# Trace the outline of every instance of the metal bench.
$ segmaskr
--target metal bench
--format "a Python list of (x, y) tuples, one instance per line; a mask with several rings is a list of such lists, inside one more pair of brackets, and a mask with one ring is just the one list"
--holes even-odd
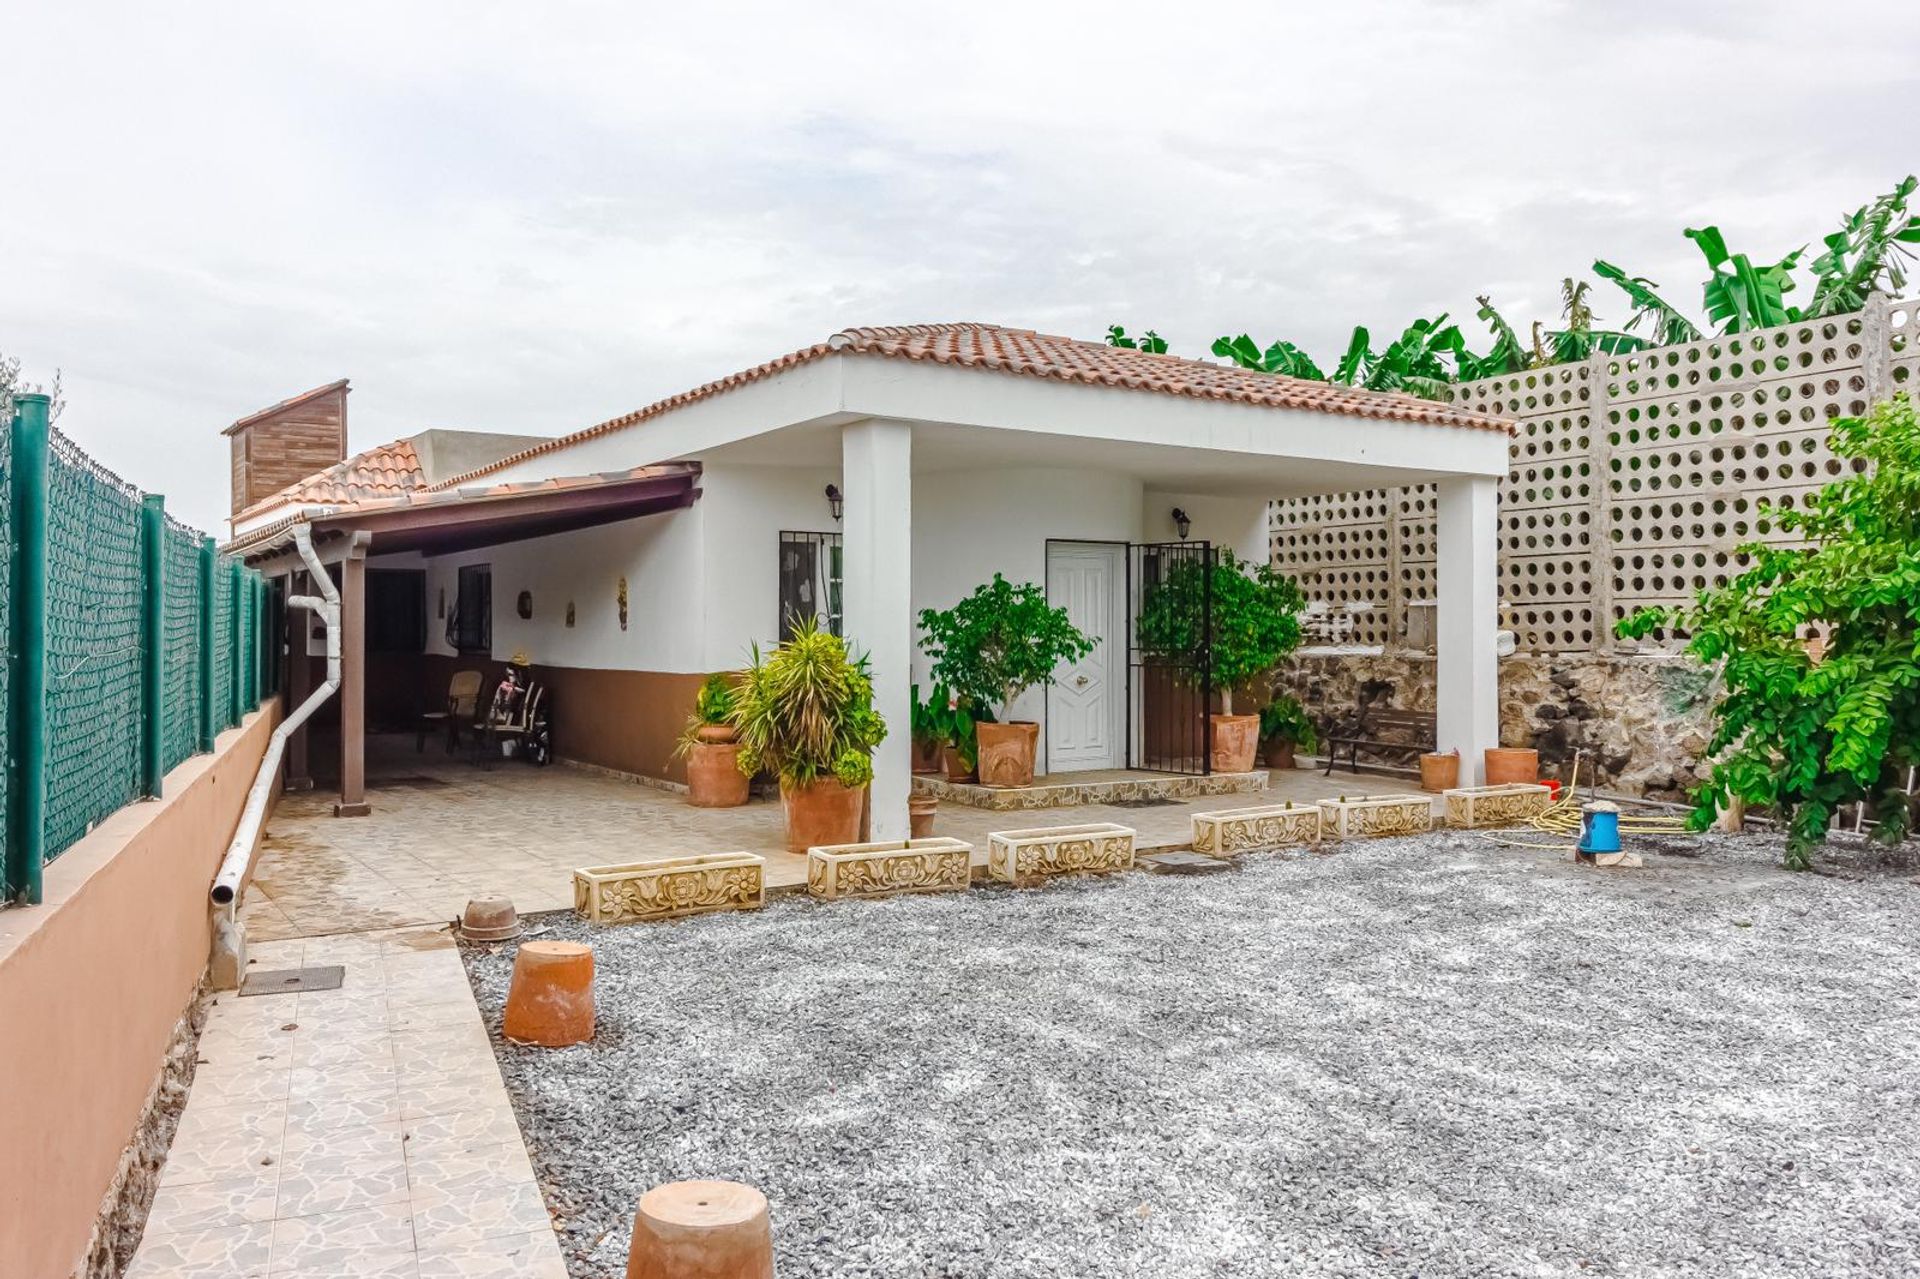
[(1358, 773), (1358, 753), (1363, 748), (1373, 754), (1415, 760), (1419, 755), (1436, 749), (1436, 713), (1376, 707), (1364, 703), (1357, 706), (1352, 716), (1323, 730), (1321, 735), (1326, 746), (1326, 765), (1323, 775), (1330, 775), (1344, 749), (1349, 769)]

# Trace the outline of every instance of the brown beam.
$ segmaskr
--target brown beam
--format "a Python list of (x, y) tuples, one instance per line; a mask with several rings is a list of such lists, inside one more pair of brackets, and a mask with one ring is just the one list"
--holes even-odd
[(371, 812), (365, 798), (365, 772), (366, 604), (365, 600), (366, 564), (364, 543), (355, 538), (357, 553), (341, 561), (341, 636), (342, 682), (340, 692), (340, 796), (333, 810), (335, 817), (364, 816)]

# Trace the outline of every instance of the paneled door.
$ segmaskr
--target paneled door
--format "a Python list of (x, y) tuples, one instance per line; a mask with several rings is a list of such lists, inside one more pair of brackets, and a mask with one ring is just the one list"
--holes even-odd
[(1066, 609), (1074, 625), (1097, 642), (1088, 657), (1059, 667), (1047, 695), (1047, 768), (1050, 773), (1124, 767), (1127, 659), (1125, 640), (1126, 616), (1126, 548), (1122, 544), (1050, 542), (1047, 561), (1047, 592), (1050, 603)]

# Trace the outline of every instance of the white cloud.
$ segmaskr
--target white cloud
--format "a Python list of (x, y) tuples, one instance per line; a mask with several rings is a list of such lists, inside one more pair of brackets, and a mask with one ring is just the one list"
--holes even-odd
[(0, 348), (68, 375), (67, 431), (186, 517), (211, 528), (225, 511), (224, 423), (295, 390), (350, 375), (356, 447), (437, 425), (561, 432), (854, 325), (970, 317), (1097, 336), (1110, 321), (1158, 328), (1191, 353), (1225, 330), (1294, 338), (1330, 359), (1356, 321), (1384, 330), (1442, 308), (1470, 320), (1475, 293), (1491, 290), (1515, 319), (1552, 312), (1559, 280), (1602, 255), (1655, 278), (1691, 305), (1701, 273), (1681, 228), (1712, 219), (1759, 256), (1795, 248), (1916, 165), (1893, 126), (1909, 111), (1920, 11), (1877, 4), (1700, 6), (1666, 4), (978, 5), (962, 10), (871, 4), (662, 7), (411, 5), (20, 6), (5, 19), (13, 55), (0, 85), (13, 186), (0, 209)]

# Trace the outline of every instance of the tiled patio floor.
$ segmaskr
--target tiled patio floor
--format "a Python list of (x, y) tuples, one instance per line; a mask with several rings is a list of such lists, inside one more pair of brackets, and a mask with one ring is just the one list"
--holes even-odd
[(479, 1279), (565, 1279), (565, 1268), (477, 1007), (450, 937), (439, 929), (256, 943), (251, 956), (257, 969), (340, 963), (347, 970), (340, 990), (217, 1000), (200, 1041), (197, 1071), (129, 1279)]
[[(370, 740), (370, 817), (335, 819), (326, 791), (285, 796), (272, 820), (245, 911), (250, 938), (280, 938), (372, 930), (455, 919), (470, 898), (486, 890), (506, 893), (523, 913), (571, 907), (571, 873), (577, 867), (743, 849), (766, 856), (769, 887), (804, 884), (805, 858), (785, 852), (779, 802), (761, 799), (735, 810), (693, 809), (677, 794), (564, 765), (541, 769), (506, 762), (486, 771), (432, 749), (415, 755), (411, 736)], [(974, 843), (976, 863), (984, 864), (990, 831), (1112, 820), (1138, 830), (1140, 848), (1181, 845), (1189, 839), (1191, 813), (1258, 803), (1416, 790), (1402, 779), (1337, 772), (1330, 779), (1305, 769), (1274, 773), (1266, 793), (1212, 796), (1152, 807), (1096, 805), (1006, 813), (943, 804), (935, 830)]]

